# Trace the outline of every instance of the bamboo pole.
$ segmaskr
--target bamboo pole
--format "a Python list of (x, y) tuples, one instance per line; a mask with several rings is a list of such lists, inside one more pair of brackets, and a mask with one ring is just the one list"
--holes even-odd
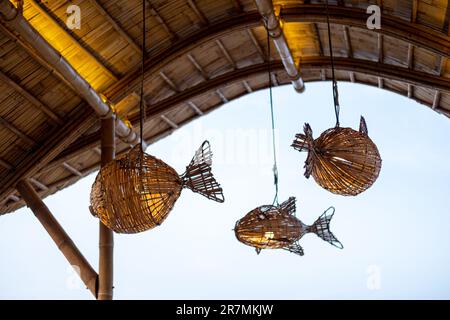
[(292, 84), (296, 91), (300, 93), (304, 91), (305, 89), (303, 80), (296, 64), (290, 48), (288, 44), (280, 22), (276, 16), (273, 8), (273, 4), (272, 0), (254, 0), (257, 8), (261, 15), (266, 28), (269, 32), (270, 37), (272, 38), (286, 71), (291, 79)]
[(22, 180), (17, 185), (17, 190), (43, 226), (63, 254), (72, 266), (79, 272), (80, 277), (95, 298), (96, 294), (97, 281), (98, 275), (86, 259), (81, 253), (74, 243), (55, 218), (28, 181)]
[[(113, 296), (113, 249), (114, 245), (113, 236), (113, 232), (109, 229), (100, 221), (99, 224), (99, 285), (97, 299), (100, 300), (112, 300)], [(102, 119), (102, 126), (101, 130), (102, 132), (101, 141), (101, 165), (104, 166), (115, 158), (115, 120), (113, 116), (107, 119)]]

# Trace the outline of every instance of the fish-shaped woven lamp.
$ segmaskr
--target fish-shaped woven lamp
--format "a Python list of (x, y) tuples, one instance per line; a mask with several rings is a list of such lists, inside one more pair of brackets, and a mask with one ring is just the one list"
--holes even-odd
[(306, 123), (304, 127), (304, 134), (297, 134), (292, 146), (296, 150), (309, 152), (305, 163), (305, 175), (307, 179), (312, 175), (316, 182), (325, 189), (333, 193), (346, 196), (355, 196), (372, 186), (378, 177), (381, 167), (382, 161), (377, 147), (368, 135), (367, 125), (364, 118), (361, 116), (359, 132), (350, 128), (343, 128), (338, 126), (329, 129), (322, 133), (319, 138), (314, 140), (311, 127)]
[(295, 203), (296, 201), (295, 197), (291, 197), (286, 201), (278, 206), (270, 205), (263, 205), (251, 211), (241, 219), (237, 221), (234, 229), (237, 239), (246, 245), (254, 247), (259, 255), (261, 249), (283, 249), (297, 254), (303, 256), (304, 252), (298, 242), (306, 233), (314, 233), (322, 239), (336, 247), (342, 249), (342, 245), (329, 229), (330, 221), (334, 214), (334, 207), (331, 207), (322, 214), (311, 226), (307, 226), (295, 216), (296, 207)]
[(137, 233), (151, 229), (159, 225), (166, 219), (183, 188), (187, 188), (217, 202), (224, 202), (223, 191), (211, 173), (212, 154), (209, 142), (205, 141), (196, 153), (190, 164), (188, 165), (184, 174), (180, 175), (171, 167), (162, 161), (141, 151), (139, 146), (134, 147), (131, 151), (110, 162), (100, 170), (92, 187), (90, 198), (91, 204), (91, 213), (98, 218), (109, 228), (118, 233)]

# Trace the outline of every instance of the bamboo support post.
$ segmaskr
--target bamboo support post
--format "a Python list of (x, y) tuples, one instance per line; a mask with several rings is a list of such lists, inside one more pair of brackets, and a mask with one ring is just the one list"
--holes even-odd
[(305, 89), (303, 80), (296, 64), (290, 48), (288, 44), (280, 22), (276, 16), (273, 8), (273, 4), (272, 0), (255, 0), (255, 3), (263, 19), (266, 28), (269, 32), (270, 37), (272, 38), (286, 71), (291, 79), (293, 86), (297, 92), (301, 93)]
[(17, 185), (17, 190), (43, 226), (63, 254), (72, 266), (79, 272), (79, 276), (94, 296), (96, 296), (97, 279), (98, 275), (86, 259), (81, 253), (72, 240), (64, 230), (41, 199), (28, 181), (22, 180)]
[[(100, 221), (99, 224), (99, 285), (97, 299), (100, 300), (112, 300), (113, 296), (113, 249), (114, 247), (113, 232)], [(104, 166), (115, 158), (115, 121), (114, 117), (103, 119), (101, 131), (102, 131), (101, 142), (101, 165)]]

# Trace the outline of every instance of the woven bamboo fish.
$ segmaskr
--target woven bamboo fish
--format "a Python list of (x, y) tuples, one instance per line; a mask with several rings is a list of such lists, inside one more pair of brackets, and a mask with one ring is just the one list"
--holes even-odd
[(138, 233), (159, 226), (166, 218), (181, 193), (182, 188), (187, 188), (217, 202), (224, 202), (222, 189), (211, 173), (212, 154), (209, 142), (205, 140), (186, 169), (185, 173), (180, 176), (174, 169), (162, 161), (141, 151), (139, 146), (134, 147), (131, 151), (115, 159), (101, 169), (96, 178), (91, 191), (91, 213), (98, 218), (109, 228), (118, 233)]
[(348, 128), (334, 127), (323, 132), (320, 137), (314, 140), (311, 127), (306, 123), (304, 127), (304, 134), (297, 134), (292, 146), (299, 151), (307, 151), (308, 155), (304, 166), (306, 170), (304, 175), (308, 178), (312, 175), (317, 183), (322, 187), (333, 193), (347, 196), (359, 194), (372, 186), (378, 177), (381, 167), (382, 161), (377, 147), (369, 137), (365, 119), (361, 116), (359, 131)]
[(295, 203), (296, 201), (295, 197), (291, 197), (279, 206), (267, 205), (261, 206), (251, 211), (244, 217), (237, 221), (234, 229), (237, 239), (244, 244), (255, 247), (258, 255), (262, 249), (283, 249), (294, 253), (303, 256), (304, 252), (298, 242), (306, 233), (314, 233), (322, 239), (336, 247), (342, 249), (342, 245), (329, 229), (330, 221), (334, 214), (334, 209), (332, 206), (322, 214), (311, 226), (307, 226), (295, 216), (296, 207)]

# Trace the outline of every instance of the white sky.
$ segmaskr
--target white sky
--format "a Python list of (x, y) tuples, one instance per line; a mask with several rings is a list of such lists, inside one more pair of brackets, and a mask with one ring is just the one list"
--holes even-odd
[[(289, 147), (295, 134), (302, 131), (304, 122), (310, 122), (315, 138), (324, 130), (335, 124), (330, 83), (308, 83), (305, 94), (297, 95), (290, 86), (274, 89), (274, 95), (278, 140), (280, 184), (280, 202), (291, 196), (297, 197), (297, 217), (309, 225), (331, 204), (337, 208), (330, 228), (344, 246), (344, 250), (337, 249), (313, 235), (307, 235), (301, 241), (306, 256), (300, 257), (282, 250), (265, 250), (258, 256), (253, 249), (237, 241), (232, 230), (236, 221), (257, 206), (271, 203), (273, 196), (270, 121), (267, 91), (258, 92), (229, 103), (218, 110), (182, 128), (169, 137), (149, 147), (147, 151), (168, 163), (181, 173), (203, 140), (209, 139), (214, 153), (213, 173), (224, 188), (226, 202), (221, 205), (188, 190), (184, 190), (174, 209), (161, 227), (141, 234), (115, 236), (115, 299), (308, 299), (313, 298), (408, 299), (413, 298), (450, 299), (450, 234), (449, 166), (450, 152), (450, 120), (413, 101), (381, 90), (359, 85), (340, 84), (341, 125), (358, 128), (360, 114), (365, 116), (371, 137), (378, 146), (383, 160), (381, 174), (374, 186), (364, 193), (354, 198), (336, 196), (318, 187), (312, 178), (308, 180), (303, 176), (305, 155)], [(65, 259), (29, 209), (25, 208), (0, 218), (0, 299), (91, 299), (90, 294), (78, 280)], [(95, 173), (44, 201), (95, 268), (98, 262), (98, 222), (88, 211), (90, 186), (95, 178)]]

